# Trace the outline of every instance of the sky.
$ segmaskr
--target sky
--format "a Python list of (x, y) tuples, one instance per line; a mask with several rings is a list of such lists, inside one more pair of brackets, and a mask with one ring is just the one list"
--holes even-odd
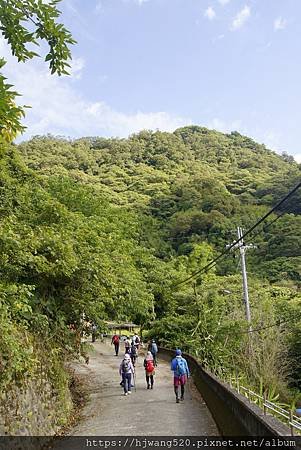
[(70, 77), (51, 76), (42, 58), (19, 64), (11, 55), (4, 39), (0, 37), (0, 52), (8, 61), (3, 72), (22, 95), (18, 103), (33, 106), (27, 112), (25, 122), (27, 130), (20, 140), (28, 139), (33, 135), (49, 133), (73, 138), (85, 136), (125, 137), (142, 129), (156, 129), (172, 131), (181, 126), (195, 124), (224, 132), (237, 131), (254, 139), (279, 153), (286, 152), (301, 163), (301, 56), (301, 0), (62, 0), (58, 8), (62, 11), (61, 20), (72, 33), (77, 42), (72, 48), (73, 59)]

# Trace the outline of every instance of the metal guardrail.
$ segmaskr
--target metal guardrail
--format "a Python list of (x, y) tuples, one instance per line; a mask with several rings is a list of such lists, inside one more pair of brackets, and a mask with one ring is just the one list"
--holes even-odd
[[(265, 395), (263, 396), (260, 395), (243, 386), (236, 383), (237, 391), (243, 394), (251, 402), (254, 397), (259, 400), (259, 407), (263, 407), (264, 414), (266, 415), (268, 410), (272, 412), (272, 415), (275, 415), (283, 417), (290, 428), (292, 437), (294, 434), (294, 429), (301, 433), (301, 420), (298, 416), (294, 415), (292, 411), (289, 411), (268, 400)], [(230, 380), (230, 384), (232, 387), (232, 380)]]

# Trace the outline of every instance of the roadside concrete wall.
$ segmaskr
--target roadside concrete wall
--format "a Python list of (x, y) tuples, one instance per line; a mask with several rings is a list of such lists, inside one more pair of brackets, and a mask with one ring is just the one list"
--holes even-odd
[(53, 389), (47, 378), (40, 377), (39, 379), (29, 379), (24, 381), (21, 386), (14, 384), (9, 391), (0, 393), (0, 435), (21, 436), (50, 436), (55, 434), (63, 423), (61, 416), (63, 410), (65, 413), (72, 408), (71, 396), (67, 390), (63, 406), (62, 400)]
[[(187, 354), (183, 354), (189, 365), (195, 384), (207, 405), (220, 431), (223, 436), (283, 436), (290, 435), (290, 429), (275, 418), (269, 415), (265, 416), (262, 410), (236, 391), (202, 368), (201, 364), (193, 357)], [(171, 360), (174, 356), (174, 351), (164, 348), (160, 348), (158, 356), (166, 360)]]

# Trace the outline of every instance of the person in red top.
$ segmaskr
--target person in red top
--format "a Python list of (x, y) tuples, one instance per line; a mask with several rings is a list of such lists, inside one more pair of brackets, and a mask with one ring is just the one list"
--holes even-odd
[(111, 345), (114, 344), (115, 350), (115, 355), (118, 356), (119, 350), (119, 344), (120, 340), (119, 336), (115, 334), (112, 338)]
[(147, 387), (147, 389), (153, 389), (154, 384), (155, 366), (154, 359), (152, 353), (149, 351), (148, 351), (145, 359), (144, 360), (144, 365), (146, 377)]

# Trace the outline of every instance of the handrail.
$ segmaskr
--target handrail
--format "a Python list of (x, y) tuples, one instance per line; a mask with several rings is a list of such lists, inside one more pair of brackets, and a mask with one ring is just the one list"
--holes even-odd
[(273, 403), (268, 400), (266, 400), (267, 403), (273, 406), (274, 406), (281, 411), (285, 413), (287, 413), (287, 410), (284, 409), (277, 405)]
[(251, 402), (253, 400), (249, 397), (254, 396), (262, 400), (262, 403), (265, 416), (266, 414), (266, 408), (281, 416), (285, 418), (291, 430), (291, 434), (293, 435), (294, 428), (301, 432), (301, 419), (293, 414), (292, 411), (288, 411), (274, 403), (266, 399), (265, 396), (262, 396), (241, 385), (237, 383), (239, 387), (237, 391), (242, 390), (243, 395)]
[(289, 414), (286, 414), (280, 411), (279, 411), (269, 404), (268, 403), (264, 403), (264, 406), (278, 414), (287, 419), (291, 419), (290, 418)]
[(244, 390), (249, 393), (250, 393), (255, 396), (261, 399), (263, 399), (263, 397), (262, 397), (258, 394), (248, 389), (243, 386), (240, 385), (240, 388)]
[(293, 421), (288, 423), (290, 424), (290, 425), (296, 428), (301, 431), (301, 425), (299, 424), (295, 424), (297, 423)]
[[(267, 409), (274, 413), (281, 416), (286, 420), (281, 421), (285, 423), (290, 426), (291, 435), (294, 436), (294, 429), (298, 430), (298, 434), (301, 433), (301, 418), (293, 414), (291, 410), (289, 411), (266, 399), (266, 393), (262, 396), (251, 390), (241, 385), (239, 378), (236, 373), (233, 383), (233, 374), (226, 375), (225, 373), (221, 374), (220, 372), (213, 371), (214, 375), (225, 383), (229, 383), (230, 387), (237, 391), (239, 394), (241, 389), (244, 392), (241, 392), (250, 402), (257, 403), (251, 398), (254, 397), (261, 401), (256, 405), (263, 409), (264, 415), (268, 414), (267, 413)], [(192, 357), (192, 359), (198, 364), (197, 360)], [(168, 349), (162, 349), (164, 350), (171, 351)], [(211, 371), (207, 366), (207, 370)]]
[[(266, 400), (266, 403), (273, 406), (273, 407), (278, 409), (278, 410), (292, 418), (295, 422), (301, 425), (301, 418), (282, 408), (276, 404), (273, 403), (268, 400)], [(265, 406), (269, 407), (268, 405)]]

